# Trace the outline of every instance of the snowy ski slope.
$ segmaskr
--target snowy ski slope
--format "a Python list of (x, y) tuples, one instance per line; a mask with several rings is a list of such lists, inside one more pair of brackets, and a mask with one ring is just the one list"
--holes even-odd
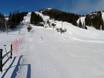
[[(67, 22), (55, 21), (56, 23), (56, 27), (54, 28), (46, 28), (32, 25), (31, 24), (32, 28), (31, 32), (27, 32), (27, 24), (20, 30), (22, 31), (17, 31), (9, 32), (8, 34), (4, 33), (1, 33), (0, 36), (0, 46), (3, 47), (2, 45), (6, 44), (10, 44), (11, 42), (17, 38), (22, 38), (23, 40), (24, 41), (20, 44), (21, 46), (17, 51), (13, 53), (14, 56), (18, 56), (23, 55), (23, 59), (21, 62), (22, 65), (26, 64), (30, 64), (31, 66), (31, 71), (30, 69), (31, 74), (31, 78), (104, 78), (104, 61), (103, 63), (104, 55), (104, 33), (103, 31), (99, 31), (93, 28), (90, 28), (89, 26), (88, 30), (78, 28)], [(21, 66), (21, 68), (17, 74), (16, 78), (26, 78), (26, 75), (27, 67), (23, 66)], [(62, 34), (56, 31), (56, 28), (61, 28), (67, 29), (67, 32), (66, 32)], [(29, 22), (30, 15), (29, 17), (29, 15), (25, 17), (27, 21), (24, 23)], [(12, 74), (12, 72), (9, 72), (7, 73)], [(7, 76), (4, 78), (8, 78)]]

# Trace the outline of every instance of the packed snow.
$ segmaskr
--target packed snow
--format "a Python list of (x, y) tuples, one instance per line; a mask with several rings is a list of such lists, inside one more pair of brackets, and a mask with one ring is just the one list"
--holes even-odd
[[(55, 21), (56, 25), (56, 27), (54, 28), (47, 28), (36, 26), (29, 24), (33, 27), (32, 28), (31, 32), (27, 32), (27, 24), (24, 24), (22, 29), (20, 30), (22, 31), (15, 31), (7, 33), (0, 33), (0, 46), (4, 47), (2, 46), (5, 44), (9, 45), (11, 42), (17, 38), (23, 39), (22, 43), (19, 45), (21, 46), (17, 51), (13, 53), (13, 56), (18, 56), (23, 55), (23, 59), (21, 63), (22, 64), (31, 64), (31, 78), (104, 78), (104, 61), (103, 63), (104, 55), (104, 32), (102, 31), (95, 30), (92, 28), (90, 28), (90, 30), (81, 29), (72, 25), (72, 24), (65, 22), (59, 21)], [(25, 71), (27, 70), (25, 66), (23, 68), (21, 65), (21, 68), (17, 74), (17, 77), (15, 78), (24, 78), (26, 77), (26, 73)], [(67, 29), (67, 31), (63, 33), (57, 32), (56, 29), (58, 28), (62, 28)], [(10, 74), (13, 72), (7, 72)], [(9, 78), (7, 77), (6, 77), (4, 78)]]

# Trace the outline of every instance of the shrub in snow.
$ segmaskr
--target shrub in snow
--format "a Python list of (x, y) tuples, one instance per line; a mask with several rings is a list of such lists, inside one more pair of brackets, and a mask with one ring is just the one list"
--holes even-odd
[(56, 28), (57, 32), (64, 33), (68, 30), (65, 29), (59, 28)]
[(55, 23), (52, 23), (52, 24), (53, 29), (56, 25)]
[(47, 20), (46, 25), (47, 23), (47, 27), (53, 27), (53, 29), (56, 25), (55, 22), (51, 19), (49, 20)]
[(29, 27), (28, 25), (27, 30), (29, 33), (32, 29), (32, 27), (30, 26)]
[(37, 25), (41, 26), (44, 26), (44, 22), (41, 22)]

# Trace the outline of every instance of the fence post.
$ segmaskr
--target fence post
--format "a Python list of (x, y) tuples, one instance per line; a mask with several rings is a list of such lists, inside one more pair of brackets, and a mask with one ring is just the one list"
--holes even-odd
[(11, 55), (10, 53), (10, 58), (12, 58), (12, 50), (13, 52), (12, 43), (11, 45), (11, 51), (10, 49), (11, 53), (10, 51)]
[(0, 70), (2, 73), (2, 53), (3, 49), (0, 49)]

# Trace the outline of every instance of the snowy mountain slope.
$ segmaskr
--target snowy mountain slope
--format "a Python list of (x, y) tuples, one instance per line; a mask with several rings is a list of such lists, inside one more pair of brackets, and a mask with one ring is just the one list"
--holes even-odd
[[(71, 39), (72, 38), (69, 33), (65, 34), (61, 34), (49, 28), (50, 29), (46, 29), (39, 27), (33, 27), (33, 32), (28, 33), (25, 37), (24, 49), (25, 61), (26, 63), (30, 63), (32, 66), (32, 78), (36, 77), (37, 78), (73, 78), (103, 78), (104, 76), (103, 71), (104, 73), (103, 67), (104, 69), (103, 57), (104, 59), (103, 47), (104, 43), (88, 42), (82, 42)], [(72, 29), (74, 30), (76, 28), (70, 28), (72, 31)], [(81, 30), (77, 32), (83, 31), (82, 32), (84, 31), (79, 29), (77, 30)], [(88, 34), (86, 30), (87, 35), (89, 35), (89, 32)], [(98, 39), (96, 38), (96, 40), (100, 40)], [(80, 37), (78, 34), (77, 37), (78, 35), (80, 39)], [(98, 32), (97, 30), (96, 33)], [(74, 35), (73, 32), (72, 34)], [(81, 32), (80, 35), (82, 34)], [(93, 34), (92, 35), (93, 37)]]
[[(32, 32), (26, 34), (25, 36), (24, 51), (23, 49), (24, 53), (23, 54), (25, 55), (24, 60), (25, 58), (25, 63), (27, 63), (31, 64), (32, 68), (31, 74), (32, 76), (32, 78), (36, 77), (37, 78), (76, 78), (103, 78), (104, 76), (103, 71), (104, 73), (104, 65), (103, 61), (104, 55), (103, 51), (104, 39), (103, 35), (104, 33), (103, 31), (93, 30), (94, 29), (90, 30), (81, 29), (72, 25), (72, 24), (66, 22), (56, 21), (56, 26), (54, 29), (50, 28), (45, 29), (45, 28), (33, 26)], [(67, 29), (67, 32), (66, 32), (62, 34), (58, 33), (55, 29), (57, 28), (62, 28)]]
[[(79, 28), (69, 23), (60, 21), (57, 21), (53, 19), (50, 19), (50, 17), (45, 15), (40, 12), (35, 12), (35, 13), (40, 15), (43, 19), (45, 23), (44, 27), (45, 26), (47, 26), (49, 28), (51, 28), (51, 26), (49, 26), (50, 25), (46, 22), (49, 21), (51, 25), (53, 22), (56, 26), (54, 28), (55, 31), (57, 28), (60, 28), (68, 30), (66, 31), (67, 33), (65, 34), (69, 34), (68, 35), (73, 37), (71, 38), (78, 40), (76, 39), (81, 40), (79, 39), (85, 40), (89, 40), (94, 41), (94, 39), (96, 43), (96, 39), (98, 42), (98, 40), (103, 41), (104, 37), (102, 35), (104, 34), (103, 31), (99, 31), (92, 28), (94, 27), (88, 27), (88, 30), (82, 29)], [(79, 20), (81, 20), (81, 23), (84, 24), (85, 24), (85, 17), (82, 17), (78, 19), (77, 23), (79, 23)], [(27, 14), (26, 18), (27, 16), (28, 23), (30, 21), (30, 17), (29, 14), (31, 13)], [(24, 20), (26, 20), (25, 18)]]
[[(38, 11), (34, 11), (34, 13), (40, 16), (43, 20), (43, 22), (38, 23), (43, 25), (42, 26), (44, 25), (45, 27), (49, 27), (49, 23), (51, 23), (51, 25), (56, 23), (54, 22), (56, 21), (60, 20), (58, 21), (63, 21), (73, 24), (74, 27), (74, 25), (81, 28), (86, 29), (90, 27), (92, 27), (96, 29), (103, 30), (104, 26), (102, 25), (104, 25), (103, 20), (103, 12), (101, 11), (90, 13), (84, 16), (80, 16), (75, 14), (67, 13), (64, 12), (59, 10), (50, 8), (48, 8)], [(27, 17), (24, 17), (25, 20), (28, 16), (29, 18), (28, 19), (29, 21), (27, 22), (31, 23), (30, 20), (31, 16), (31, 12), (29, 12)], [(26, 19), (25, 21), (27, 21)]]
[[(24, 26), (23, 27), (20, 31), (15, 31), (7, 33), (9, 34), (4, 33), (0, 34), (0, 38), (1, 46), (5, 44), (9, 44), (17, 38), (22, 38), (23, 40), (22, 45), (17, 51), (13, 53), (14, 56), (18, 56), (23, 55), (24, 57), (22, 62), (20, 63), (25, 64), (31, 64), (31, 78), (103, 78), (104, 76), (104, 65), (103, 61), (104, 57), (104, 48), (103, 50), (104, 42), (104, 38), (103, 36), (104, 32), (102, 31), (95, 30), (92, 28), (90, 28), (90, 30), (81, 29), (72, 25), (72, 24), (66, 22), (58, 21), (54, 20), (56, 27), (54, 28), (50, 27), (46, 28), (32, 25), (33, 24), (25, 24), (29, 22), (30, 15), (29, 17), (28, 14), (24, 20), (28, 20), (24, 22)], [(21, 67), (21, 71), (20, 69), (18, 74), (17, 72), (17, 78), (24, 78), (26, 73), (25, 74), (26, 69), (25, 68), (27, 67)], [(56, 31), (57, 28), (60, 28), (68, 30), (66, 32), (61, 34), (61, 33)], [(27, 32), (27, 27), (28, 25), (32, 26), (32, 30), (29, 32)]]
[[(90, 27), (93, 27), (99, 30), (104, 30), (104, 12), (102, 11), (98, 11), (90, 13), (86, 15), (81, 16), (81, 15), (68, 12), (65, 12), (57, 9), (51, 8), (46, 8), (38, 11), (30, 12), (19, 12), (15, 13), (15, 12), (9, 16), (11, 16), (12, 17), (6, 16), (4, 16), (5, 20), (4, 20), (1, 18), (3, 22), (4, 25), (6, 21), (7, 22), (10, 22), (6, 24), (9, 24), (7, 25), (12, 24), (7, 28), (11, 29), (14, 28), (18, 28), (18, 25), (22, 23), (23, 23), (23, 24), (27, 22), (27, 23), (36, 24), (34, 25), (39, 25), (43, 26), (48, 27), (48, 23), (51, 23), (51, 25), (55, 25), (54, 22), (55, 21), (62, 21), (70, 23), (81, 28), (86, 29)], [(1, 25), (0, 31), (1, 29), (1, 31), (5, 31), (7, 30), (5, 26)], [(11, 20), (13, 19), (14, 17), (16, 21)], [(28, 13), (28, 14), (26, 17), (25, 15)], [(24, 21), (23, 19), (24, 16)], [(31, 16), (32, 14), (32, 18)], [(31, 18), (31, 22), (30, 20)], [(53, 20), (53, 24), (52, 22)], [(12, 25), (13, 23), (13, 27)], [(44, 19), (41, 19), (42, 18)]]

